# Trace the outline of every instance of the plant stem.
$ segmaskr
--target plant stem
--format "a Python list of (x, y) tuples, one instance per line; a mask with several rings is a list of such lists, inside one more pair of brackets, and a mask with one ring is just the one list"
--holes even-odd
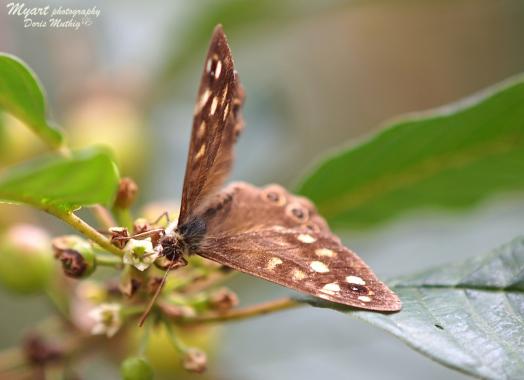
[(21, 349), (17, 348), (11, 348), (0, 353), (0, 374), (7, 371), (21, 367), (27, 364), (26, 360), (23, 353)]
[[(288, 297), (243, 308), (235, 309), (229, 311), (218, 313), (210, 313), (206, 315), (191, 317), (172, 317), (172, 320), (176, 323), (185, 325), (221, 322), (236, 321), (251, 318), (296, 307), (304, 305), (302, 303), (292, 298)], [(165, 312), (167, 310), (159, 303), (160, 308)]]
[(113, 254), (119, 256), (123, 256), (123, 251), (117, 247), (111, 244), (109, 240), (84, 221), (71, 212), (65, 212), (52, 208), (47, 209), (47, 211), (52, 214), (59, 218), (90, 239), (100, 246), (100, 247)]
[(176, 288), (184, 288), (184, 293), (191, 294), (197, 293), (208, 289), (214, 287), (216, 287), (231, 279), (231, 278), (239, 273), (239, 272), (231, 270), (230, 272), (215, 271), (215, 272), (209, 274), (208, 277), (200, 281), (196, 281), (193, 279), (187, 284), (182, 284)]
[(145, 325), (144, 329), (143, 334), (140, 340), (138, 352), (139, 356), (145, 356), (146, 354), (147, 349), (152, 328), (153, 323), (150, 319)]
[(122, 310), (122, 315), (125, 317), (129, 317), (137, 315), (142, 314), (144, 310), (144, 306), (142, 305), (132, 305), (130, 306), (124, 307)]
[(124, 208), (114, 207), (112, 211), (119, 226), (127, 227), (130, 231), (133, 227), (133, 218), (129, 209), (128, 208)]
[(119, 268), (123, 265), (122, 260), (121, 258), (109, 255), (99, 254), (100, 255), (96, 255), (96, 261), (97, 265), (104, 266)]
[(187, 352), (187, 347), (183, 341), (179, 339), (175, 332), (173, 328), (170, 323), (166, 323), (164, 324), (171, 342), (175, 349), (181, 354), (183, 354)]

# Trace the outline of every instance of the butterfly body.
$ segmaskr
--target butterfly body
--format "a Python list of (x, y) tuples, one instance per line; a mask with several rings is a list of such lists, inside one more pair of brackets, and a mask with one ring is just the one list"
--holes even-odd
[(368, 266), (353, 252), (344, 246), (338, 237), (331, 232), (325, 220), (320, 216), (312, 202), (304, 197), (292, 195), (279, 185), (271, 185), (261, 188), (237, 181), (220, 190), (229, 172), (233, 161), (233, 147), (244, 125), (240, 110), (245, 97), (233, 64), (233, 59), (222, 28), (218, 26), (214, 31), (205, 64), (196, 104), (190, 145), (182, 195), (181, 209), (178, 221), (166, 229), (166, 234), (161, 240), (164, 256), (172, 262), (186, 262), (185, 257), (196, 254), (225, 266), (287, 287), (295, 290), (331, 301), (364, 309), (382, 311), (395, 311), (401, 308), (400, 300), (386, 285), (380, 282)]

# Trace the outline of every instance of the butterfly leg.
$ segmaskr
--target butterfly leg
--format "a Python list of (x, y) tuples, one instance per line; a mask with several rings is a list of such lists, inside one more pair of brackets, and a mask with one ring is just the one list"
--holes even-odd
[(157, 225), (164, 217), (166, 220), (166, 224), (170, 224), (171, 222), (170, 216), (168, 211), (165, 211), (155, 220), (150, 224), (153, 225)]

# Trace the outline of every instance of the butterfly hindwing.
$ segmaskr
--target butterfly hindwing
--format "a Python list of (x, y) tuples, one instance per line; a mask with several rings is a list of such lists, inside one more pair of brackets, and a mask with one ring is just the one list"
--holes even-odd
[(235, 141), (244, 126), (240, 110), (243, 102), (244, 94), (235, 72), (231, 53), (221, 26), (217, 26), (213, 34), (205, 63), (196, 103), (177, 232), (190, 251), (229, 267), (308, 294), (339, 303), (370, 310), (395, 311), (400, 309), (400, 301), (394, 293), (378, 280), (371, 270), (355, 253), (343, 246), (340, 240), (329, 229), (328, 225), (308, 199), (292, 195), (278, 185), (271, 185), (262, 189), (243, 183), (235, 183), (218, 192), (231, 168)]
[(204, 257), (235, 269), (296, 290), (335, 302), (370, 310), (393, 311), (400, 309), (400, 300), (387, 286), (380, 282), (371, 270), (355, 253), (343, 246), (339, 239), (331, 233), (324, 219), (318, 215), (313, 205), (305, 198), (291, 195), (280, 186), (272, 185), (262, 190), (244, 183), (235, 183), (227, 187), (210, 202), (208, 210), (200, 216), (207, 224), (206, 237), (196, 252)]
[(196, 212), (210, 194), (223, 184), (225, 178), (229, 172), (233, 158), (233, 145), (243, 126), (243, 122), (239, 111), (243, 101), (243, 92), (236, 75), (230, 50), (224, 33), (221, 26), (217, 26), (213, 34), (204, 67), (195, 107), (192, 131), (182, 195), (179, 223), (184, 224), (189, 219), (190, 215)]

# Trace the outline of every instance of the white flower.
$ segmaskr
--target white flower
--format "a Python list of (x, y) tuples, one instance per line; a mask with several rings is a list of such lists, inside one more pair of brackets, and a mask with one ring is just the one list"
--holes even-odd
[(118, 331), (122, 324), (121, 313), (121, 308), (120, 304), (112, 303), (113, 304), (105, 303), (93, 309), (87, 315), (96, 322), (91, 329), (91, 334), (95, 335), (99, 335), (104, 334), (108, 337), (112, 337)]
[(149, 267), (156, 259), (159, 255), (161, 246), (159, 245), (157, 249), (154, 248), (150, 238), (140, 240), (130, 239), (125, 247), (123, 260), (124, 264), (132, 265), (139, 270), (143, 271)]

